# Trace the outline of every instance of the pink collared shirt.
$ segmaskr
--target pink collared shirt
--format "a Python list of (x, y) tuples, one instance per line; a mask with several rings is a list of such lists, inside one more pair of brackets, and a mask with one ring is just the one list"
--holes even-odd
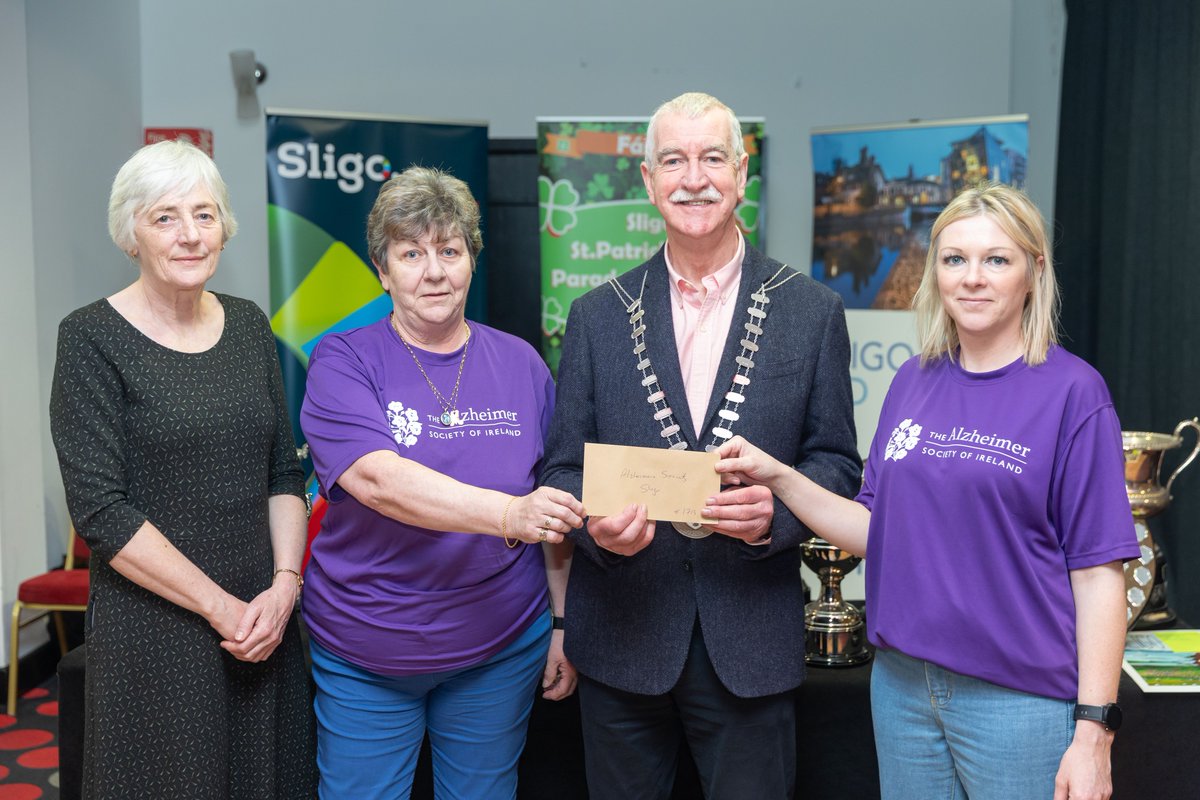
[(739, 234), (737, 249), (732, 259), (715, 272), (702, 278), (699, 286), (685, 279), (672, 266), (668, 247), (664, 251), (669, 278), (673, 324), (681, 372), (686, 392), (686, 397), (697, 437), (703, 436), (701, 429), (714, 386), (721, 357), (733, 317), (740, 284), (745, 247), (744, 238)]

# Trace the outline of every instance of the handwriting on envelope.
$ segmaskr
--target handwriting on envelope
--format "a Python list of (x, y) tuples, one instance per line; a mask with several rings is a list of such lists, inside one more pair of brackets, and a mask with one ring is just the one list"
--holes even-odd
[(719, 475), (713, 470), (718, 457), (716, 452), (703, 452), (585, 443), (583, 474), (583, 503), (589, 514), (603, 516), (617, 514), (633, 503), (646, 504), (648, 518), (659, 521), (700, 522), (714, 522), (700, 515), (707, 499), (717, 494), (720, 489)]

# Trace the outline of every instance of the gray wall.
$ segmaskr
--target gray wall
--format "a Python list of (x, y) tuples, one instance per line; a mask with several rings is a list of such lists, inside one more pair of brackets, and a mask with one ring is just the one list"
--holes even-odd
[[(142, 9), (143, 117), (146, 125), (212, 127), (218, 159), (245, 227), (226, 252), (216, 286), (236, 294), (266, 299), (267, 257), (262, 120), (236, 120), (227, 52), (251, 47), (270, 72), (258, 95), (264, 106), (490, 121), (492, 137), (533, 137), (536, 115), (646, 115), (661, 101), (688, 89), (704, 89), (722, 98), (740, 114), (765, 116), (770, 140), (767, 209), (770, 254), (794, 264), (808, 264), (812, 186), (808, 134), (812, 127), (1027, 112), (1034, 118), (1030, 172), (1054, 163), (1062, 3), (1045, 0), (990, 2), (956, 0), (803, 2), (746, 0), (731, 17), (729, 4), (712, 4), (711, 14), (693, 2), (591, 4), (578, 8), (542, 1), (503, 4), (479, 0), (442, 4), (362, 0), (351, 18), (339, 18), (312, 1), (249, 4), (219, 0), (186, 24), (189, 36), (179, 37), (180, 15), (172, 4), (145, 4)], [(1046, 184), (1032, 187), (1041, 203), (1051, 202), (1052, 170), (1045, 170)], [(159, 69), (159, 64), (187, 64), (189, 69)], [(1013, 28), (1019, 18), (1028, 29)]]
[[(38, 434), (28, 441), (10, 440), (8, 416), (0, 416), (0, 581), (6, 603), (16, 594), (7, 563), (53, 560), (61, 550), (67, 523), (45, 418), (57, 322), (70, 309), (117, 290), (135, 277), (131, 267), (106, 238), (104, 223), (108, 185), (117, 167), (139, 143), (142, 126), (211, 128), (217, 161), (229, 185), (243, 229), (227, 248), (212, 287), (267, 303), (266, 191), (263, 162), (264, 122), (238, 120), (228, 52), (251, 47), (270, 72), (258, 95), (263, 106), (453, 119), (489, 119), (492, 137), (534, 137), (536, 115), (644, 115), (668, 97), (694, 88), (716, 94), (741, 114), (765, 116), (769, 139), (768, 206), (769, 254), (806, 269), (810, 252), (812, 184), (808, 134), (813, 127), (1015, 113), (1031, 114), (1030, 192), (1048, 213), (1052, 199), (1061, 49), (1066, 15), (1061, 0), (916, 0), (906, 3), (861, 0), (719, 3), (614, 1), (604, 4), (498, 3), (481, 0), (429, 3), (370, 0), (335, 5), (315, 0), (217, 0), (199, 5), (112, 0), (0, 0), (0, 69), (27, 54), (27, 70), (0, 70), (5, 121), (0, 127), (4, 164), (28, 165), (29, 176), (1, 185), (0, 208), (32, 208), (32, 220), (3, 220), (5, 277), (25, 315), (3, 325), (8, 343), (23, 343), (20, 420), (38, 413)], [(43, 518), (10, 525), (8, 485), (20, 483), (38, 499)], [(30, 490), (31, 453), (40, 456), (39, 478)]]
[[(105, 208), (111, 175), (141, 137), (139, 6), (138, 0), (108, 0), (104, 3), (0, 0), (0, 175), (0, 257), (4, 286), (0, 331), (4, 343), (2, 396), (6, 397), (0, 423), (0, 592), (6, 621), (20, 581), (61, 560), (69, 525), (46, 415), (58, 319), (77, 306), (123, 287), (136, 275), (126, 259), (107, 241)], [(32, 645), (37, 639), (28, 634), (23, 646)]]
[[(16, 587), (25, 576), (41, 571), (46, 562), (44, 528), (40, 426), (34, 422), (42, 416), (39, 400), (39, 360), (33, 330), (37, 318), (32, 300), (35, 295), (33, 217), (28, 201), (32, 188), (27, 51), (24, 38), (25, 12), (23, 3), (0, 1), (0, 175), (4, 175), (0, 188), (0, 269), (6, 289), (0, 293), (0, 341), (4, 342), (0, 387), (0, 439), (4, 454), (0, 466), (0, 541), (13, 543), (0, 549), (0, 591), (7, 600), (15, 596)], [(5, 606), (4, 619), (10, 618)]]

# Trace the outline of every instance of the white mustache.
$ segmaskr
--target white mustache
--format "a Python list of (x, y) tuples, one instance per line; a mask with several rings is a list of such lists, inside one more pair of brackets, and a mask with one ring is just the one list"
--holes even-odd
[(694, 193), (681, 188), (674, 191), (668, 198), (670, 202), (675, 203), (698, 202), (696, 201), (711, 202), (719, 202), (723, 199), (723, 195), (714, 187), (710, 186), (700, 192)]

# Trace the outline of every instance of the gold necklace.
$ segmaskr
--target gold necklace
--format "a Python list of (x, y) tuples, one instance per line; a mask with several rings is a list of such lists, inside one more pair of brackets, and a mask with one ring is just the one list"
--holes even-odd
[(391, 326), (406, 349), (409, 353), (443, 410), (440, 420), (444, 426), (457, 426), (463, 424), (456, 406), (463, 369), (467, 353), (467, 348), (471, 334), (470, 327), (466, 326), (466, 334), (455, 383), (449, 401), (445, 398), (427, 374), (415, 353), (401, 333), (393, 312), (390, 316)]

